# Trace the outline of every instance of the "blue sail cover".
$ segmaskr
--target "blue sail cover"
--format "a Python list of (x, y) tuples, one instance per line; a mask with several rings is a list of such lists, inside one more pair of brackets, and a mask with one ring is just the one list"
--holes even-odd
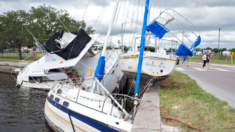
[(176, 53), (175, 54), (175, 55), (180, 56), (193, 56), (193, 54), (189, 48), (183, 43), (179, 46), (179, 47)]
[(175, 55), (182, 56), (183, 56), (183, 64), (184, 62), (187, 58), (189, 56), (193, 56), (193, 54), (194, 48), (195, 48), (200, 45), (201, 41), (201, 37), (199, 35), (197, 39), (194, 43), (193, 43), (190, 49), (184, 44), (181, 44), (178, 49)]
[(149, 32), (149, 31), (153, 34), (160, 39), (168, 32), (171, 30), (167, 29), (164, 25), (163, 26), (160, 22), (156, 21), (151, 24), (147, 26), (146, 30)]
[(180, 45), (175, 55), (182, 56), (193, 56), (193, 52), (195, 47), (199, 46), (201, 42), (201, 38), (199, 35), (197, 39), (194, 43), (194, 45), (193, 43), (190, 49), (184, 44), (184, 43)]
[(186, 62), (185, 61), (188, 57), (189, 56), (184, 56), (183, 58), (183, 62), (182, 63)]
[(105, 74), (105, 57), (104, 56), (100, 56), (99, 61), (98, 59), (98, 64), (96, 68), (95, 75), (95, 76), (100, 82), (102, 80)]
[(199, 35), (197, 39), (191, 47), (190, 49), (196, 48), (196, 47), (200, 45), (201, 41), (201, 37)]

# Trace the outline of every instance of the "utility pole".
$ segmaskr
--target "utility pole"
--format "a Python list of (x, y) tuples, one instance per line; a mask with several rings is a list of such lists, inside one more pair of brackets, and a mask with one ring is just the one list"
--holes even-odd
[(218, 52), (219, 54), (219, 49), (220, 37), (220, 32), (221, 28), (219, 28), (219, 32), (218, 41)]

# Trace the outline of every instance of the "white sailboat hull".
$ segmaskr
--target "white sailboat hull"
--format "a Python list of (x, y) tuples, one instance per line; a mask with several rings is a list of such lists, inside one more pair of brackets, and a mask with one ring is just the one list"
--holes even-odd
[[(176, 63), (176, 59), (171, 57), (170, 55), (166, 55), (157, 53), (149, 52), (145, 52), (143, 58), (143, 60), (141, 72), (141, 79), (144, 80), (148, 80), (152, 79), (157, 80), (161, 80), (165, 79), (171, 75), (174, 69)], [(121, 70), (130, 78), (134, 78), (136, 75), (138, 67), (139, 57), (139, 53), (128, 53), (123, 55), (121, 55), (119, 63), (120, 61)]]
[[(56, 89), (54, 93), (53, 90), (50, 91), (46, 100), (44, 112), (45, 114), (45, 118), (48, 124), (54, 131), (59, 132), (72, 132), (74, 126), (75, 131), (99, 132), (104, 131), (113, 132), (111, 131), (117, 132), (118, 128), (126, 131), (130, 131), (132, 126), (129, 122), (124, 121), (124, 120), (119, 118), (120, 114), (117, 108), (112, 106), (112, 103), (110, 99), (106, 99), (106, 97), (81, 90), (77, 89), (69, 89), (66, 93), (63, 89), (61, 94), (56, 93)], [(64, 102), (67, 102), (67, 106), (64, 105)], [(79, 95), (75, 95), (78, 93), (79, 91)], [(109, 110), (114, 109), (111, 111)]]

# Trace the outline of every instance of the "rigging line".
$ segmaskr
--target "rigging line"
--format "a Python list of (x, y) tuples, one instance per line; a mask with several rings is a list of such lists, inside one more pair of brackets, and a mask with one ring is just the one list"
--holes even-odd
[[(132, 0), (133, 8), (132, 9), (131, 22), (131, 28), (130, 37), (131, 39), (132, 32), (133, 23), (134, 13), (134, 3), (135, 5), (134, 0)], [(130, 38), (129, 41), (129, 46), (131, 46), (131, 40)]]
[(170, 10), (174, 12), (179, 15), (187, 21), (198, 30), (200, 36), (200, 30), (191, 22), (186, 18), (179, 13), (172, 9), (168, 8), (168, 9), (163, 10), (164, 13), (166, 10)]
[[(116, 16), (115, 17), (115, 21), (113, 27), (114, 30), (116, 27), (117, 21), (119, 16), (120, 8), (121, 8), (120, 3), (118, 9)], [(109, 36), (111, 36), (109, 41), (112, 42), (112, 32), (111, 30), (111, 35)]]
[[(100, 24), (103, 19), (103, 18), (105, 15), (107, 11), (110, 6), (108, 6), (107, 6), (104, 12), (103, 16), (101, 16), (101, 19), (97, 27), (97, 30), (99, 28)], [(109, 5), (109, 3), (107, 4)]]
[(70, 31), (68, 29), (60, 19), (58, 17), (58, 19), (61, 23), (67, 30), (69, 33)]
[[(172, 26), (182, 34), (183, 34), (184, 37), (186, 37), (193, 45), (193, 42), (185, 35), (184, 35), (185, 34), (178, 29), (178, 28), (173, 25), (174, 24), (168, 23)], [(155, 19), (161, 18), (166, 21), (168, 21), (164, 18), (162, 17), (158, 17)], [(181, 40), (180, 42), (182, 42)]]
[(173, 17), (173, 16), (166, 12), (162, 12), (162, 15), (164, 13), (170, 16), (175, 19), (175, 20), (181, 24), (191, 32), (197, 37), (198, 37), (195, 33), (182, 23), (177, 19)]
[(92, 26), (95, 27), (100, 17), (103, 13), (106, 8), (109, 4), (110, 0), (109, 0), (106, 5), (103, 9), (96, 21), (94, 25)]
[[(68, 29), (60, 19), (59, 16), (59, 14), (56, 14), (56, 21), (58, 19), (61, 24), (65, 27), (68, 32), (70, 32)], [(43, 11), (46, 15), (47, 16), (48, 16), (50, 20), (52, 20), (49, 14), (50, 13), (47, 13)]]
[(137, 16), (137, 21), (134, 31), (135, 29), (132, 39), (132, 45), (135, 38), (137, 28), (138, 24), (138, 20), (139, 8), (138, 8), (140, 5), (140, 0), (139, 0), (137, 6), (137, 13), (136, 18)]
[[(127, 10), (126, 21), (128, 19), (130, 13), (132, 12), (130, 10), (132, 10), (132, 8), (128, 8), (128, 7), (130, 7), (131, 3), (133, 3), (133, 0), (129, 0), (129, 3), (126, 4), (129, 4), (129, 6), (127, 7), (128, 11)], [(126, 39), (127, 39), (128, 36), (124, 36), (125, 38), (123, 42), (125, 42)], [(132, 22), (130, 24), (131, 24), (131, 28), (130, 31), (131, 31), (132, 28), (132, 22), (133, 22), (133, 19)], [(124, 29), (125, 29), (126, 25), (124, 25)], [(132, 15), (132, 18), (133, 18), (133, 15)], [(129, 44), (130, 44), (130, 41), (129, 41)], [(130, 33), (131, 36), (131, 33)], [(134, 4), (133, 4), (134, 5)]]
[[(125, 16), (128, 16), (124, 13), (126, 13), (126, 7), (128, 6), (125, 6), (129, 3), (126, 1), (127, 2), (123, 2), (124, 7), (123, 5), (123, 11), (122, 24), (125, 23), (127, 23), (127, 19), (125, 19)], [(125, 37), (124, 32), (126, 28), (126, 25), (125, 25), (121, 28), (123, 28), (123, 32), (122, 36), (123, 38), (122, 45), (124, 45), (125, 39), (124, 40)], [(128, 12), (127, 11), (127, 13), (128, 13)]]
[(85, 11), (83, 15), (82, 21), (83, 21), (87, 10), (90, 2), (90, 0), (89, 0)]

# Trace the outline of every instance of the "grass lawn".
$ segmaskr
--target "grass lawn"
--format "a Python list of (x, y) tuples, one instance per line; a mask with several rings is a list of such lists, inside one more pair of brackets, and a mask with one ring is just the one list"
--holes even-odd
[[(228, 132), (235, 131), (234, 124), (235, 126), (235, 110), (227, 104), (227, 102), (218, 99), (209, 93), (205, 91), (198, 85), (196, 81), (192, 80), (189, 76), (178, 71), (174, 71), (174, 73), (167, 79), (161, 82), (160, 97), (160, 106), (166, 106), (170, 112), (170, 116), (174, 118), (180, 119), (182, 121), (192, 125), (205, 131), (216, 132)], [(164, 118), (163, 122), (167, 125), (178, 127), (182, 132), (198, 131), (183, 124), (173, 120), (165, 120)], [(165, 109), (161, 108), (161, 116), (167, 116)]]
[[(6, 53), (2, 54), (4, 55), (0, 54), (0, 58), (5, 59), (15, 59), (15, 60), (19, 59), (19, 57), (18, 53)], [(30, 59), (34, 60), (39, 59), (42, 57), (42, 54), (37, 54), (36, 59), (33, 57), (31, 56), (34, 54), (28, 53), (22, 53), (22, 58), (24, 59), (28, 59), (26, 60)]]
[(4, 59), (0, 59), (0, 62), (18, 62), (16, 63), (20, 62), (27, 63), (32, 63), (34, 61), (27, 61), (21, 60), (23, 61), (19, 60), (17, 60), (11, 59), (13, 60), (6, 59), (8, 60)]
[[(212, 63), (226, 64), (231, 64), (235, 65), (235, 62), (231, 63), (228, 58), (226, 63), (226, 57), (223, 58), (223, 60), (220, 60), (218, 55), (213, 55), (215, 56), (211, 56), (211, 63), (214, 64)], [(189, 57), (186, 61), (187, 61), (191, 62), (189, 61), (194, 62), (203, 62), (202, 58), (202, 54), (201, 56), (197, 56), (191, 57), (191, 61)], [(180, 61), (184, 60), (182, 58), (182, 57), (180, 57)]]
[[(19, 60), (19, 56), (5, 56), (1, 57), (0, 55), (0, 59), (10, 59)], [(36, 60), (41, 58), (41, 56), (37, 56), (36, 59), (30, 56), (22, 56), (23, 59), (30, 60)]]

